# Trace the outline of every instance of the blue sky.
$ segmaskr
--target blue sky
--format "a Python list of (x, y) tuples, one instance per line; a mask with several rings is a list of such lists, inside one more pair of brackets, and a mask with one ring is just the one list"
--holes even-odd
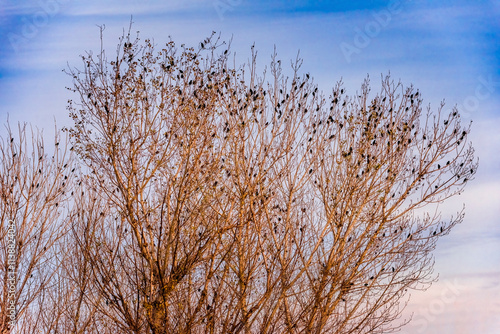
[[(80, 66), (79, 55), (88, 50), (99, 50), (99, 25), (106, 25), (104, 40), (109, 53), (113, 53), (119, 37), (133, 15), (134, 29), (159, 44), (166, 42), (169, 35), (179, 44), (195, 45), (213, 31), (220, 32), (223, 39), (232, 39), (232, 47), (238, 62), (245, 62), (250, 55), (250, 46), (255, 43), (261, 68), (268, 62), (275, 46), (284, 63), (296, 57), (298, 50), (304, 60), (302, 72), (309, 72), (322, 89), (327, 93), (338, 80), (343, 80), (349, 92), (354, 93), (368, 74), (371, 78), (375, 92), (381, 74), (391, 73), (392, 77), (421, 90), (425, 103), (435, 110), (444, 98), (447, 108), (457, 105), (466, 121), (473, 121), (471, 138), (481, 163), (475, 182), (470, 183), (465, 193), (444, 206), (444, 217), (466, 203), (466, 220), (440, 243), (436, 251), (436, 271), (441, 277), (426, 293), (413, 293), (405, 315), (414, 314), (414, 322), (403, 329), (403, 333), (496, 333), (500, 325), (500, 27), (500, 1), (405, 0), (395, 1), (321, 1), (177, 0), (170, 1), (138, 0), (107, 1), (49, 0), (29, 1), (0, 0), (0, 118), (3, 125), (9, 116), (11, 124), (24, 120), (44, 129), (49, 140), (56, 120), (59, 127), (71, 124), (65, 109), (67, 99), (74, 97), (64, 88), (71, 85), (71, 79), (61, 71), (68, 65)], [(1, 126), (0, 135), (4, 136), (6, 130)]]

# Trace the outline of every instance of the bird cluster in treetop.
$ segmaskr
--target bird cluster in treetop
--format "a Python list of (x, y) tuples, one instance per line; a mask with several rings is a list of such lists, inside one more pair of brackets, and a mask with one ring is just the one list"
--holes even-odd
[[(270, 66), (271, 82), (256, 75), (256, 53), (252, 51), (252, 62), (240, 68), (230, 68), (228, 62), (230, 55), (229, 48), (212, 35), (200, 44), (197, 50), (181, 45), (181, 54), (172, 40), (155, 55), (152, 40), (145, 40), (145, 46), (127, 36), (120, 43), (116, 59), (109, 61), (103, 51), (95, 60), (92, 53), (82, 57), (86, 70), (73, 72), (76, 87), (71, 89), (80, 94), (81, 104), (70, 103), (69, 107), (76, 126), (69, 131), (75, 140), (77, 151), (86, 159), (92, 154), (98, 159), (90, 159), (92, 171), (105, 177), (108, 164), (120, 163), (124, 173), (138, 173), (144, 182), (166, 166), (171, 170), (170, 176), (177, 175), (180, 169), (200, 169), (205, 178), (199, 179), (198, 188), (240, 193), (246, 191), (262, 195), (261, 202), (269, 201), (274, 187), (269, 180), (275, 181), (290, 172), (315, 188), (325, 202), (326, 209), (341, 217), (358, 214), (347, 209), (346, 199), (352, 197), (378, 205), (388, 206), (391, 201), (396, 202), (392, 207), (399, 206), (404, 202), (413, 209), (429, 202), (438, 202), (461, 190), (458, 180), (464, 183), (474, 175), (473, 150), (464, 146), (469, 128), (462, 128), (456, 110), (444, 117), (440, 111), (434, 114), (429, 109), (422, 125), (422, 100), (419, 92), (394, 82), (388, 77), (382, 78), (382, 92), (371, 99), (368, 78), (355, 96), (348, 96), (341, 82), (336, 85), (327, 99), (307, 74), (299, 77), (300, 59), (293, 64), (293, 78), (282, 76), (281, 61), (274, 55)], [(190, 165), (186, 160), (193, 150), (203, 156), (197, 166)], [(409, 200), (418, 191), (420, 200), (413, 204)]]

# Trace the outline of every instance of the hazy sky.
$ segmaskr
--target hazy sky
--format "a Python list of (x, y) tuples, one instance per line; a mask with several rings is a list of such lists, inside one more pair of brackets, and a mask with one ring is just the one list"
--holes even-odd
[[(471, 138), (481, 164), (475, 180), (469, 184), (464, 194), (443, 206), (443, 220), (466, 203), (466, 220), (440, 242), (436, 252), (435, 272), (441, 277), (426, 293), (413, 293), (404, 316), (413, 315), (414, 321), (403, 329), (402, 333), (468, 333), (497, 334), (500, 324), (500, 1), (425, 0), (405, 1), (325, 1), (286, 0), (268, 1), (230, 0), (175, 0), (171, 1), (137, 0), (84, 1), (72, 0), (0, 0), (0, 118), (3, 125), (9, 116), (11, 126), (25, 120), (45, 130), (48, 137), (53, 133), (55, 119), (59, 127), (71, 124), (65, 109), (68, 98), (75, 98), (64, 88), (71, 85), (71, 79), (61, 71), (68, 66), (81, 67), (79, 55), (90, 50), (98, 51), (100, 46), (98, 25), (105, 25), (104, 40), (108, 54), (114, 54), (119, 37), (128, 26), (132, 14), (134, 23), (133, 30), (140, 30), (143, 38), (152, 38), (157, 45), (167, 42), (169, 35), (179, 44), (194, 46), (214, 31), (220, 33), (224, 40), (232, 39), (232, 48), (239, 63), (250, 57), (250, 46), (255, 43), (261, 71), (269, 61), (275, 45), (279, 56), (285, 64), (296, 58), (298, 50), (304, 60), (302, 70), (309, 73), (327, 94), (336, 82), (342, 78), (349, 93), (355, 93), (366, 76), (370, 76), (375, 92), (381, 76), (390, 72), (392, 77), (420, 89), (425, 103), (435, 110), (444, 99), (447, 109), (457, 105), (465, 122), (473, 121)], [(5, 136), (5, 128), (2, 124), (0, 135)]]

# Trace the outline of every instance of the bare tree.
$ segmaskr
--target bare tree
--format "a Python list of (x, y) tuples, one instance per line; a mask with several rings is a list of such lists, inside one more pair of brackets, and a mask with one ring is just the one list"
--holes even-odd
[[(61, 245), (62, 239), (67, 230), (68, 222), (66, 218), (73, 180), (71, 173), (72, 165), (72, 158), (66, 143), (60, 142), (60, 135), (56, 132), (54, 147), (52, 152), (44, 147), (43, 136), (37, 131), (30, 130), (26, 124), (19, 126), (18, 131), (12, 131), (8, 123), (5, 129), (7, 136), (2, 138), (0, 142), (1, 163), (0, 168), (0, 258), (2, 278), (0, 301), (0, 333), (9, 333), (16, 327), (16, 333), (33, 333), (42, 327), (44, 310), (47, 305), (46, 300), (59, 278), (57, 274), (61, 262), (60, 257), (64, 250)], [(11, 234), (8, 238), (9, 228)]]
[(386, 333), (400, 328), (406, 321), (397, 322), (411, 289), (425, 289), (432, 281), (432, 252), (437, 240), (463, 219), (463, 210), (447, 220), (442, 220), (436, 205), (461, 191), (478, 168), (467, 140), (469, 127), (462, 128), (457, 110), (444, 116), (441, 105), (436, 112), (422, 110), (422, 100), (419, 91), (383, 77), (380, 93), (371, 95), (368, 79), (354, 96), (349, 96), (339, 82), (327, 98), (307, 75), (300, 75), (300, 58), (293, 65), (293, 77), (283, 76), (280, 60), (274, 55), (269, 68), (270, 81), (256, 74), (256, 52), (246, 67), (229, 66), (229, 48), (212, 35), (195, 48), (181, 47), (180, 52), (172, 40), (157, 52), (152, 41), (131, 38), (130, 34), (123, 36), (111, 61), (102, 48), (95, 58), (91, 52), (82, 57), (84, 68), (70, 69), (78, 99), (68, 107), (75, 124), (68, 132), (85, 169), (80, 196), (74, 207), (73, 233), (80, 263), (84, 264), (88, 297), (82, 300), (99, 320), (100, 329), (128, 333)]

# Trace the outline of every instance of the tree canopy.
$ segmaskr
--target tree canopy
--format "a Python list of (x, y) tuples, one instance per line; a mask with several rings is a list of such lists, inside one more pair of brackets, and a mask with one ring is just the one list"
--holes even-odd
[(464, 219), (464, 209), (444, 220), (435, 206), (460, 192), (477, 171), (473, 148), (467, 140), (471, 125), (461, 126), (458, 110), (443, 114), (443, 103), (435, 110), (423, 107), (420, 91), (383, 76), (379, 93), (372, 93), (367, 78), (356, 93), (349, 95), (342, 82), (335, 84), (330, 93), (323, 93), (308, 74), (301, 74), (301, 59), (293, 62), (291, 78), (284, 75), (278, 55), (273, 56), (265, 76), (257, 73), (255, 51), (247, 64), (232, 67), (230, 46), (212, 35), (195, 47), (178, 46), (173, 40), (163, 46), (126, 34), (121, 38), (115, 54), (109, 58), (105, 50), (82, 56), (82, 69), (69, 68), (77, 98), (67, 106), (75, 125), (67, 129), (78, 168), (69, 203), (64, 263), (55, 277), (74, 289), (63, 289), (65, 310), (41, 326), (49, 334), (54, 327), (60, 332), (191, 333), (385, 333), (399, 329), (408, 319), (398, 320), (411, 289), (424, 289), (434, 280), (432, 252), (438, 240)]

